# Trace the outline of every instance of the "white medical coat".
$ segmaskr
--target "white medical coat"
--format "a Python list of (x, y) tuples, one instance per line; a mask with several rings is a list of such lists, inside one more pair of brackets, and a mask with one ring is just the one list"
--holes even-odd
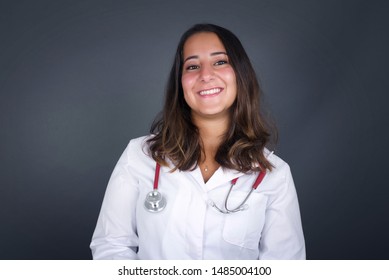
[(161, 167), (158, 189), (167, 200), (166, 209), (157, 213), (149, 213), (144, 206), (144, 201), (147, 194), (152, 190), (156, 163), (147, 153), (146, 137), (132, 139), (120, 158), (110, 178), (90, 247), (94, 259), (273, 259), (305, 259), (305, 247), (298, 202), (295, 188), (289, 166), (282, 159), (266, 151), (269, 160), (274, 166), (273, 171), (267, 173), (261, 184), (251, 195), (247, 202), (249, 209), (231, 214), (222, 214), (210, 205), (211, 200), (222, 209), (232, 179), (239, 177), (237, 184), (234, 186), (228, 201), (229, 208), (234, 208), (242, 202), (250, 190), (258, 174), (245, 174), (232, 170), (219, 168), (205, 184), (199, 167), (191, 171), (171, 171), (170, 167)]

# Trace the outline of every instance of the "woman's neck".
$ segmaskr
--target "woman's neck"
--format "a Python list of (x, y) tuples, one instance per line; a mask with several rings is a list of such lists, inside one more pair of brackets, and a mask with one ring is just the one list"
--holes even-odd
[(212, 151), (216, 152), (227, 130), (229, 123), (229, 121), (225, 119), (202, 119), (200, 120), (195, 120), (195, 125), (197, 126), (204, 150)]
[(202, 150), (203, 151), (199, 163), (198, 163), (202, 173), (204, 181), (207, 182), (213, 174), (219, 167), (219, 165), (215, 159), (216, 154), (219, 147), (227, 130), (229, 123), (229, 121), (225, 119), (203, 119), (199, 120), (196, 120), (195, 123), (198, 128), (201, 140)]

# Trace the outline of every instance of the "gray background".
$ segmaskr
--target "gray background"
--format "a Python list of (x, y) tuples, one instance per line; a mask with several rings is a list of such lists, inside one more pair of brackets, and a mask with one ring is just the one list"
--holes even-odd
[(252, 60), (266, 95), (264, 100), (278, 124), (280, 139), (276, 152), (291, 165), (299, 197), (309, 259), (387, 259), (389, 248), (387, 159), (388, 155), (388, 61), (388, 5), (383, 1), (290, 1), (286, 0), (264, 1), (95, 1), (89, 0), (67, 1), (0, 1), (0, 128), (1, 132), (0, 155), (0, 259), (91, 259), (89, 245), (108, 179), (116, 162), (130, 139), (147, 134), (152, 120), (161, 108), (164, 87), (179, 37), (193, 23), (210, 22), (224, 26), (238, 35)]

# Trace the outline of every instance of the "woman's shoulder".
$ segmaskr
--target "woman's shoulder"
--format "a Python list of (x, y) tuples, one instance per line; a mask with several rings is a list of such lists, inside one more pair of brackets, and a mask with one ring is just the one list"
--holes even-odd
[(264, 152), (265, 156), (270, 163), (272, 164), (273, 168), (272, 173), (275, 172), (275, 173), (284, 172), (290, 172), (290, 168), (289, 164), (285, 161), (279, 156), (274, 153), (274, 151), (271, 151), (266, 148), (265, 147)]
[(279, 156), (268, 150), (264, 152), (269, 162), (271, 163), (273, 167), (271, 171), (267, 173), (267, 180), (269, 188), (282, 192), (294, 189), (293, 177), (291, 171), (289, 164)]
[(148, 144), (148, 140), (153, 136), (151, 135), (147, 135), (143, 136), (130, 139), (128, 144), (126, 148), (126, 151), (127, 153), (143, 155), (148, 156), (149, 154)]

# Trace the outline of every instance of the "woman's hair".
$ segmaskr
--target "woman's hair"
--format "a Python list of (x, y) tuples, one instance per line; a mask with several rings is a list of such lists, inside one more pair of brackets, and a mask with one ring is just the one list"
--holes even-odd
[(271, 135), (270, 128), (261, 113), (260, 106), (260, 98), (261, 92), (255, 72), (245, 51), (239, 39), (229, 30), (213, 24), (196, 24), (183, 34), (178, 45), (173, 65), (170, 72), (166, 89), (165, 103), (162, 111), (155, 120), (151, 128), (152, 137), (148, 141), (151, 156), (159, 163), (166, 166), (168, 158), (175, 166), (174, 170), (190, 170), (196, 167), (203, 153), (203, 149), (198, 129), (192, 121), (191, 110), (185, 100), (181, 82), (183, 63), (183, 51), (184, 45), (188, 38), (196, 33), (209, 32), (216, 34), (224, 46), (231, 65), (235, 73), (237, 86), (237, 97), (230, 109), (230, 123), (214, 159), (223, 167), (233, 169), (246, 173), (250, 171), (257, 171), (262, 168), (271, 170), (272, 166), (265, 156), (264, 151), (265, 146), (269, 141)]

